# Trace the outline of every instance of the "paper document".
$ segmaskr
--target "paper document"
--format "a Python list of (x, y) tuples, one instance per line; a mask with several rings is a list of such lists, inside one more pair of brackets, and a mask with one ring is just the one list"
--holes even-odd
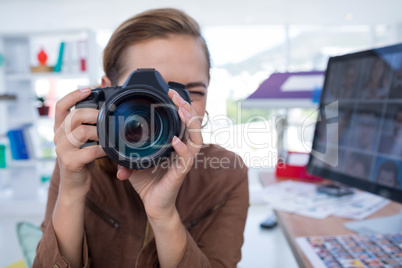
[(345, 218), (349, 218), (357, 220), (361, 220), (371, 215), (391, 202), (387, 199), (367, 192), (357, 191), (353, 194), (339, 197), (332, 196), (322, 193), (316, 191), (316, 184), (303, 182), (291, 181), (290, 180), (277, 183), (264, 188), (264, 200), (268, 203), (275, 209), (290, 212), (309, 217), (320, 219), (326, 218), (331, 215)]

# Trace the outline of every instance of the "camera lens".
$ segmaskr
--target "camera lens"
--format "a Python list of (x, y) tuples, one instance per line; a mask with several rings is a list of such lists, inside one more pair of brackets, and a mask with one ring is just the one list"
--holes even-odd
[(121, 153), (130, 158), (151, 156), (167, 143), (168, 131), (168, 122), (165, 111), (162, 107), (157, 107), (157, 105), (147, 98), (137, 96), (137, 97), (130, 99), (124, 99), (121, 103), (117, 103), (115, 111), (109, 115), (114, 127), (114, 133), (120, 133), (115, 136), (115, 141), (116, 149)]
[(127, 90), (110, 97), (100, 111), (98, 119), (98, 133), (100, 144), (110, 158), (114, 161), (126, 167), (137, 169), (149, 168), (159, 164), (171, 154), (172, 150), (171, 141), (174, 135), (179, 136), (181, 131), (181, 122), (177, 114), (175, 106), (167, 96), (158, 92), (147, 89), (142, 90), (137, 89), (133, 90)]
[(124, 136), (127, 141), (132, 143), (136, 143), (140, 142), (143, 138), (143, 137), (147, 137), (148, 140), (149, 138), (149, 133), (145, 128), (143, 124), (136, 118), (138, 116), (133, 116), (128, 122), (125, 127), (125, 131)]

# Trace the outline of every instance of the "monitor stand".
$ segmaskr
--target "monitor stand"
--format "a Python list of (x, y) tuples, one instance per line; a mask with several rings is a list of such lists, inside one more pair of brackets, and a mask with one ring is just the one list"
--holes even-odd
[(355, 221), (347, 222), (343, 225), (350, 230), (362, 234), (374, 233), (383, 234), (398, 233), (402, 233), (402, 210), (397, 215), (377, 218), (360, 221)]

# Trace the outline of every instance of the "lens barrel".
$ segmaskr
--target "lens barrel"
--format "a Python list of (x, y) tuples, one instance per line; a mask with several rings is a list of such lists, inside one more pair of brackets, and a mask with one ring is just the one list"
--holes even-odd
[(120, 91), (117, 91), (110, 96), (102, 106), (99, 112), (97, 126), (99, 142), (106, 154), (115, 162), (125, 167), (132, 169), (145, 169), (158, 165), (169, 158), (173, 150), (171, 143), (174, 136), (180, 136), (182, 124), (177, 112), (177, 109), (166, 93), (146, 85), (136, 85), (134, 86), (129, 86)]

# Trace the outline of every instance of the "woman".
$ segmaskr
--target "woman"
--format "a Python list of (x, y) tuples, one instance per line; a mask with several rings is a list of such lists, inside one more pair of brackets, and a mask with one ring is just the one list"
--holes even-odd
[(189, 136), (184, 142), (175, 136), (172, 143), (180, 162), (173, 162), (168, 169), (160, 168), (135, 171), (116, 165), (107, 158), (95, 160), (106, 155), (98, 145), (80, 149), (79, 144), (71, 144), (71, 137), (83, 143), (89, 140), (97, 140), (96, 127), (88, 124), (95, 124), (99, 110), (88, 108), (70, 110), (77, 102), (89, 96), (90, 89), (77, 90), (67, 95), (57, 103), (55, 122), (55, 138), (57, 163), (51, 182), (45, 219), (42, 225), (43, 235), (33, 267), (235, 267), (241, 256), (241, 248), (248, 205), (248, 190), (247, 169), (237, 155), (215, 145), (203, 146), (199, 118), (204, 116), (210, 65), (209, 53), (205, 41), (201, 36), (198, 24), (184, 13), (173, 9), (158, 9), (142, 13), (124, 22), (113, 34), (104, 52), (104, 67), (105, 75), (102, 80), (102, 86), (122, 85), (131, 72), (139, 68), (154, 68), (160, 72), (165, 81), (173, 81), (185, 84), (192, 101), (191, 106), (171, 89), (168, 95), (178, 108), (180, 118), (187, 125)]

